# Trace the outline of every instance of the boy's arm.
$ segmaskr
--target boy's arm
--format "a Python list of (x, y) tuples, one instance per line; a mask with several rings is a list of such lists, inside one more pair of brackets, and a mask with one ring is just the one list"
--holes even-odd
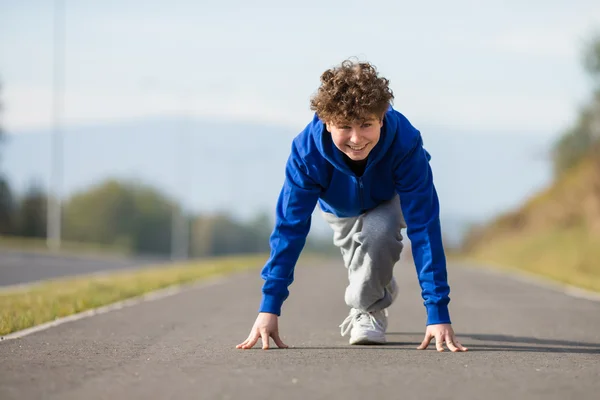
[(309, 177), (307, 168), (297, 151), (294, 144), (286, 165), (285, 180), (277, 202), (275, 226), (270, 238), (271, 253), (268, 261), (262, 270), (261, 275), (265, 282), (262, 289), (263, 294), (259, 312), (266, 312), (280, 315), (282, 305), (289, 295), (288, 286), (294, 281), (294, 267), (305, 244), (307, 235), (310, 229), (312, 213), (316, 205), (321, 189), (319, 185)]
[(430, 157), (424, 148), (421, 135), (417, 133), (411, 149), (395, 167), (395, 184), (400, 197), (401, 206), (407, 225), (407, 234), (411, 241), (413, 256), (425, 306), (427, 310), (427, 325), (447, 323), (451, 323), (448, 308), (450, 290), (447, 280), (446, 260), (443, 247), (439, 214), (439, 202), (436, 190), (434, 186), (432, 172), (429, 162)]

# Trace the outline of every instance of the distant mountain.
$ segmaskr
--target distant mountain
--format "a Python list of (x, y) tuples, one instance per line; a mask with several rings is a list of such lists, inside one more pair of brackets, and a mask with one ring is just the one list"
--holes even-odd
[[(204, 211), (227, 210), (240, 217), (248, 217), (259, 211), (272, 213), (284, 176), (284, 167), (293, 137), (305, 127), (300, 126), (296, 129), (262, 124), (164, 117), (159, 117), (90, 126), (70, 127), (64, 133), (64, 172), (63, 193), (69, 195), (109, 177), (142, 180), (184, 201), (189, 208)], [(496, 132), (459, 132), (448, 129), (417, 125), (424, 137), (426, 147), (431, 154), (436, 184), (441, 201), (444, 228), (451, 236), (460, 235), (468, 222), (487, 219), (519, 204), (527, 197), (546, 185), (551, 179), (550, 167), (544, 156), (549, 139), (533, 135)], [(14, 188), (21, 192), (35, 179), (45, 186), (49, 182), (51, 130), (31, 130), (11, 133), (7, 138), (2, 166)], [(315, 229), (328, 231), (319, 218), (315, 218)]]

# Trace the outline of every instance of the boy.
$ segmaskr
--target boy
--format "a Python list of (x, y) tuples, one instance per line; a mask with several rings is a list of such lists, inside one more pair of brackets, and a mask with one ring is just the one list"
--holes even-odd
[(281, 348), (286, 348), (279, 335), (278, 322), (282, 304), (289, 295), (288, 287), (292, 283), (294, 268), (309, 232), (312, 212), (318, 202), (325, 219), (334, 231), (334, 244), (340, 248), (349, 279), (344, 298), (351, 312), (341, 326), (343, 336), (350, 332), (349, 344), (385, 344), (388, 309), (396, 297), (398, 288), (393, 275), (393, 268), (400, 258), (402, 247), (401, 229), (407, 227), (427, 315), (426, 334), (418, 349), (426, 349), (434, 337), (438, 351), (443, 351), (443, 342), (452, 351), (467, 351), (455, 338), (448, 311), (449, 290), (439, 217), (439, 204), (429, 164), (430, 156), (423, 147), (421, 135), (404, 116), (392, 108), (391, 103), (394, 97), (387, 79), (378, 76), (376, 69), (368, 63), (355, 63), (347, 60), (337, 67), (326, 71), (321, 75), (321, 85), (311, 101), (311, 110), (316, 112), (313, 120), (294, 140), (286, 168), (285, 181), (277, 202), (275, 227), (270, 239), (271, 255), (261, 274), (265, 281), (258, 317), (247, 339), (237, 349), (250, 349), (262, 338), (263, 349), (269, 348), (269, 337)]

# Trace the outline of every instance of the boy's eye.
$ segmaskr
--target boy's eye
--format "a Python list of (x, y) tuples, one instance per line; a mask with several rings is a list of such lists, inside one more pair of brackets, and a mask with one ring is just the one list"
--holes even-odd
[(351, 129), (351, 127), (349, 126), (343, 126), (339, 129), (348, 130), (346, 129)]
[(369, 123), (366, 123), (362, 125), (363, 128), (367, 128), (371, 126), (373, 124)]

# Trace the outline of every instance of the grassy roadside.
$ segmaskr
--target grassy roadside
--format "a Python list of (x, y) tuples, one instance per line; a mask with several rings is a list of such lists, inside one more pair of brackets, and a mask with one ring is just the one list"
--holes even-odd
[(503, 269), (512, 270), (518, 270), (551, 279), (555, 282), (574, 286), (596, 292), (600, 291), (600, 237), (590, 235), (586, 230), (578, 228), (558, 229), (532, 234), (513, 234), (500, 238), (494, 239), (493, 243), (487, 243), (469, 254), (454, 254), (451, 258), (456, 261), (461, 260), (477, 262)]
[(97, 276), (63, 278), (20, 288), (0, 291), (0, 336), (24, 329), (62, 317), (106, 305), (170, 286), (189, 283), (202, 279), (260, 267), (264, 265), (268, 255), (251, 255), (226, 257), (130, 271), (124, 271)]

